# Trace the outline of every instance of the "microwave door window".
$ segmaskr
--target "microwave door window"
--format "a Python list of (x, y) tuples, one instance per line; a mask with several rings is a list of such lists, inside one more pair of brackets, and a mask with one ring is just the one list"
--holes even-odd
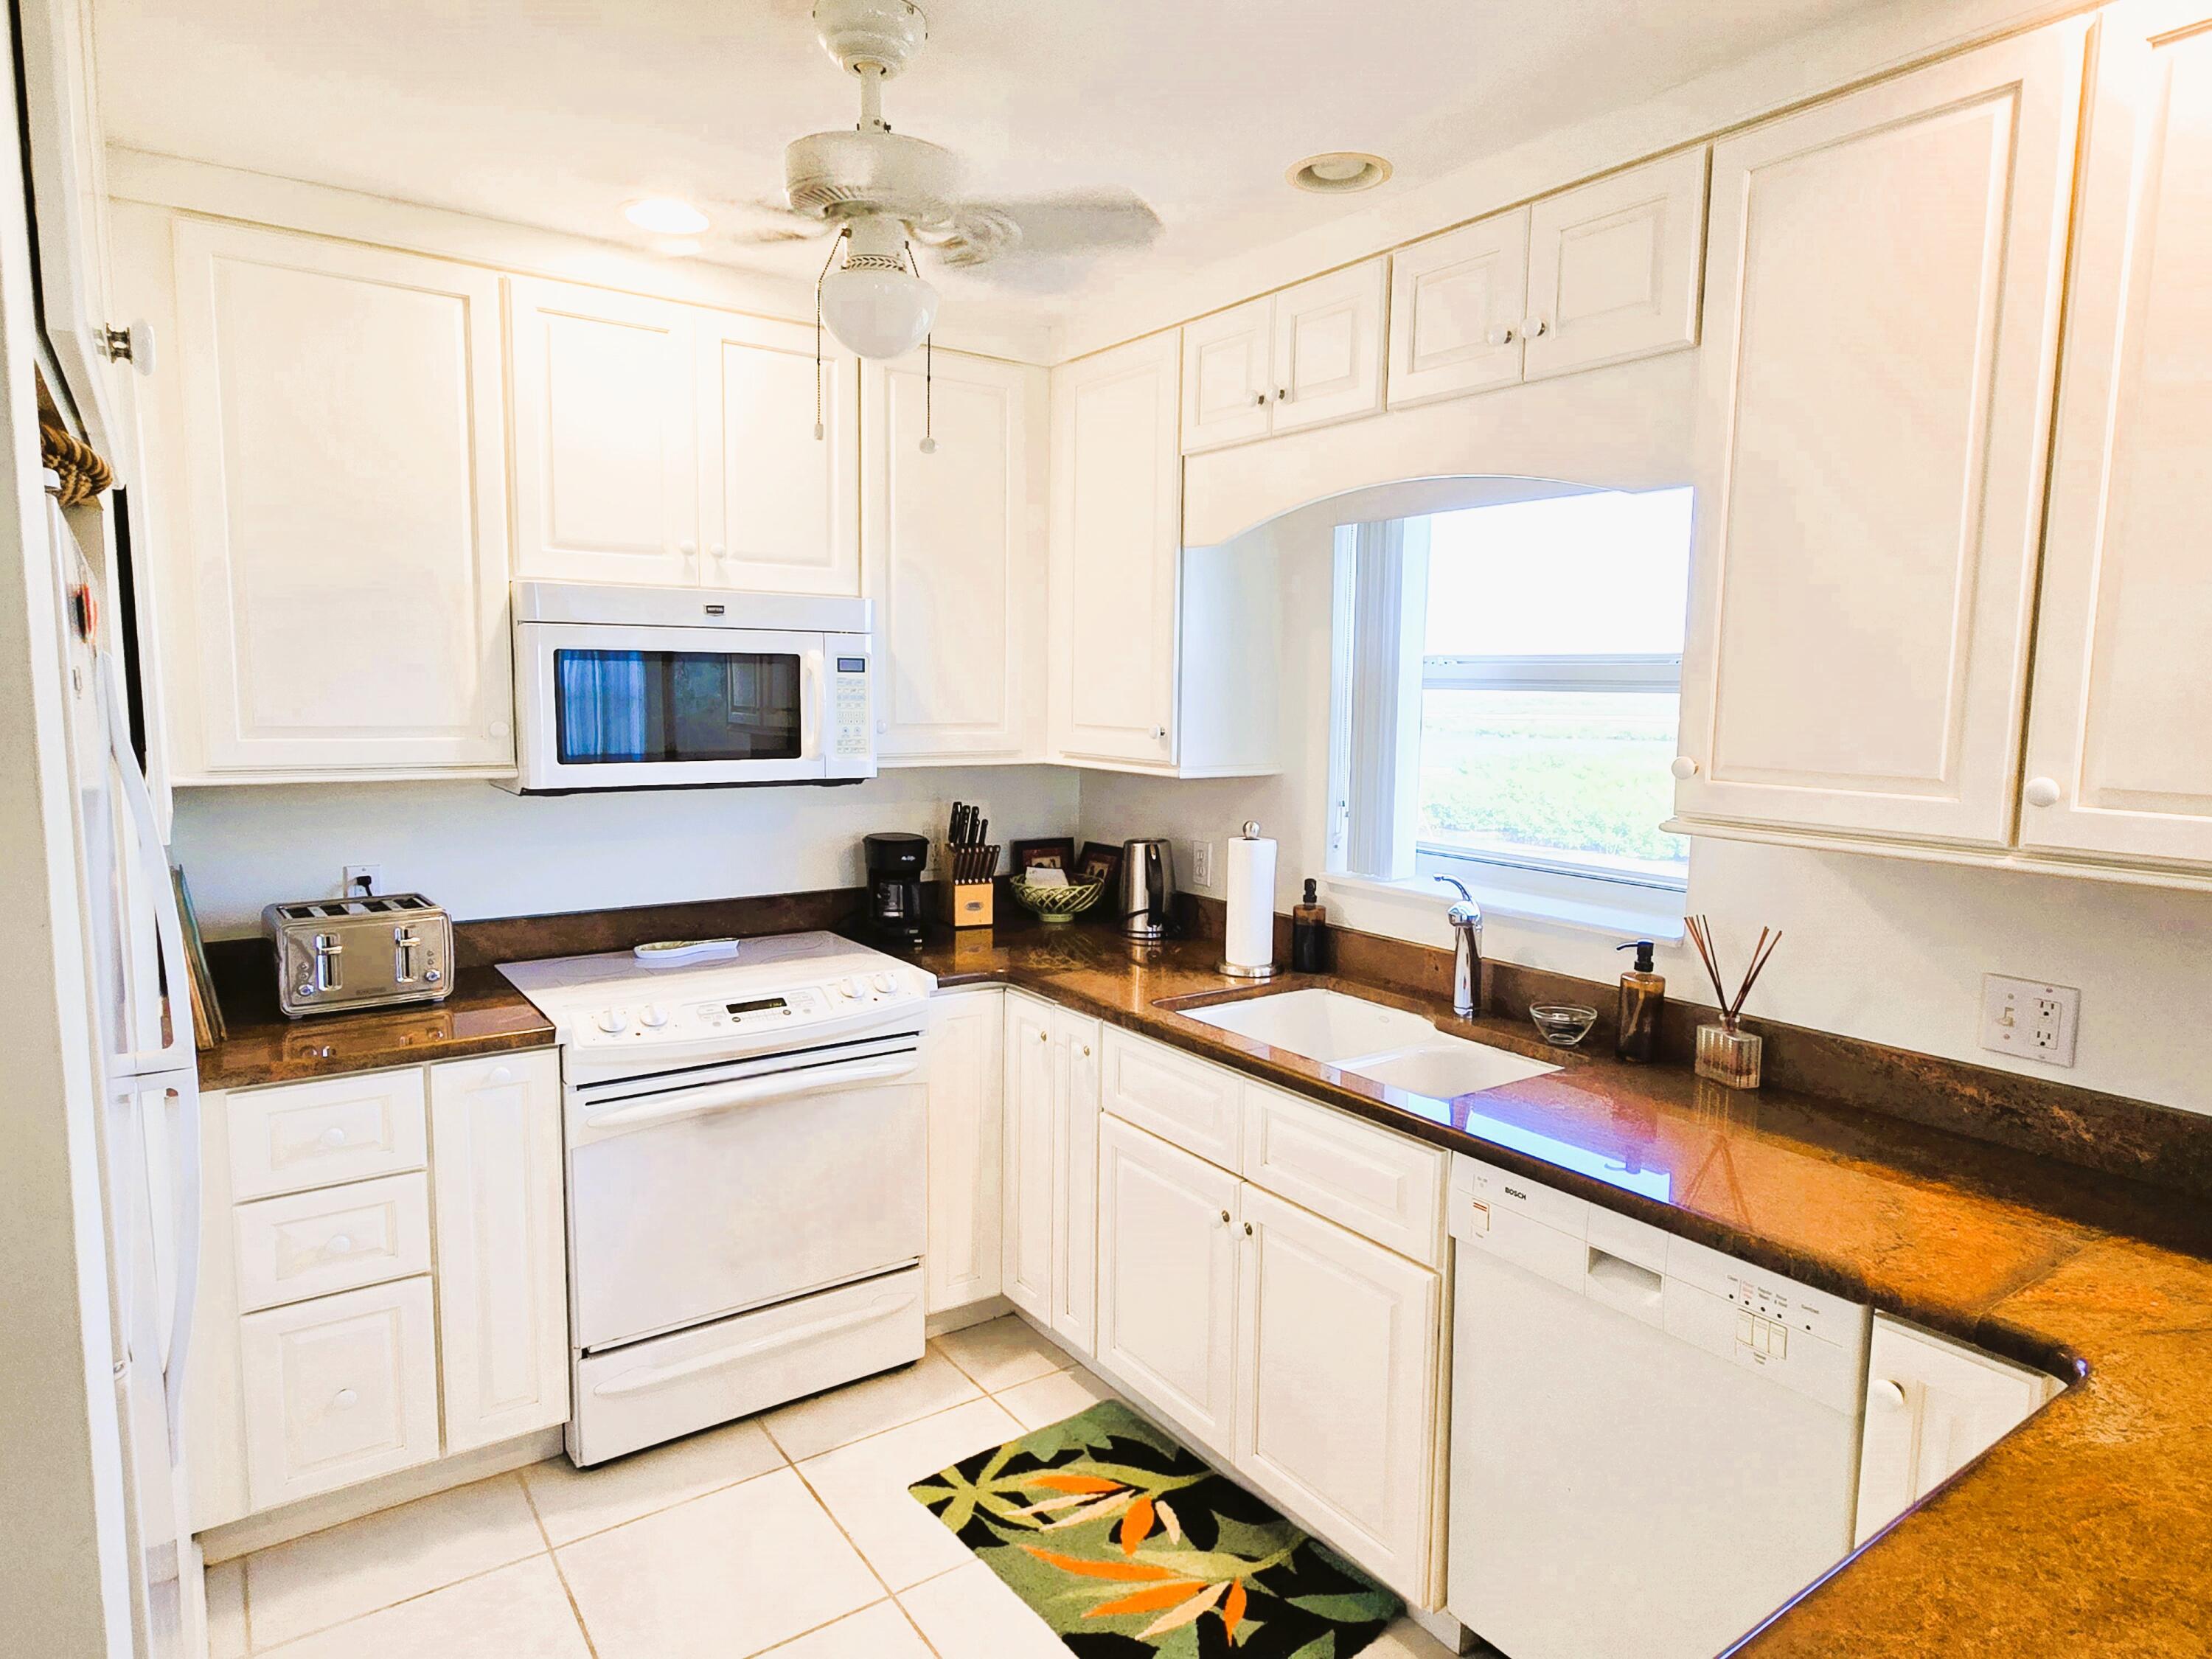
[(795, 653), (630, 652), (560, 649), (555, 654), (557, 739), (560, 762), (567, 765), (775, 761), (800, 758), (800, 660)]

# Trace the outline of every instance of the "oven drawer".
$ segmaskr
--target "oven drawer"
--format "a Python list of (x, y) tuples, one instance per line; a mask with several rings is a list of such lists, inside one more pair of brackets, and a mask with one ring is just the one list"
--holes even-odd
[(574, 1415), (568, 1431), (568, 1449), (577, 1464), (587, 1466), (716, 1423), (745, 1416), (811, 1393), (921, 1358), (925, 1347), (923, 1273), (915, 1267), (599, 1354), (581, 1356), (576, 1364)]
[(333, 1292), (429, 1273), (431, 1260), (427, 1177), (421, 1172), (276, 1198), (237, 1206), (234, 1228), (240, 1308), (246, 1313)]

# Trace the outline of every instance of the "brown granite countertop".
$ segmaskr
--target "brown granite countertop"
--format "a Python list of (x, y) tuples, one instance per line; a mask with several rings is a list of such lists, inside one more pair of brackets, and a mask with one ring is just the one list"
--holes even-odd
[[(1437, 1145), (1473, 1154), (1765, 1266), (2052, 1372), (2071, 1384), (2051, 1405), (1735, 1650), (1762, 1659), (1922, 1659), (1922, 1656), (2199, 1656), (2212, 1654), (2212, 1213), (2200, 1199), (1774, 1086), (1747, 1095), (1702, 1082), (1680, 1066), (1625, 1066), (1608, 1055), (1548, 1050), (1522, 1023), (1455, 1020), (1436, 997), (1346, 985), (1483, 1042), (1564, 1064), (1561, 1072), (1443, 1103), (1384, 1087), (1193, 1021), (1182, 1011), (1205, 1002), (1334, 981), (1290, 978), (1258, 989), (1213, 972), (1217, 944), (1131, 945), (1099, 925), (1048, 929), (1028, 923), (933, 938), (912, 957), (947, 987), (989, 981), (1018, 987)], [(231, 1038), (200, 1060), (204, 1086), (232, 1087), (550, 1043), (551, 1029), (494, 969), (471, 968), (445, 1006), (295, 1021), (224, 998)]]

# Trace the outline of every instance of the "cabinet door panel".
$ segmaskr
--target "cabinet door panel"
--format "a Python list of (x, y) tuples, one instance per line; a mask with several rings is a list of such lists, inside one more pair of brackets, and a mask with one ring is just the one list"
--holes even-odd
[(707, 586), (763, 591), (851, 595), (860, 592), (858, 360), (824, 342), (820, 398), (821, 438), (816, 438), (816, 342), (811, 328), (702, 310), (695, 313), (705, 548), (701, 579)]
[(1182, 469), (1176, 441), (1178, 337), (1171, 332), (1133, 343), (1054, 372), (1052, 606), (1054, 744), (1070, 757), (1164, 765), (1173, 762)]
[[(951, 757), (1035, 757), (1042, 753), (1045, 611), (1047, 378), (1042, 370), (938, 350), (929, 380), (920, 356), (867, 367), (863, 384), (863, 451), (868, 477), (863, 528), (866, 592), (874, 601), (878, 662), (883, 672), (878, 710), (878, 755), (884, 762)], [(933, 428), (936, 450), (925, 455), (920, 444)]]
[(690, 310), (678, 305), (592, 289), (522, 278), (508, 279), (513, 373), (516, 567), (521, 577), (656, 584), (690, 584), (699, 580), (698, 450)]
[(1285, 289), (1273, 298), (1274, 343), (1272, 356), (1275, 398), (1272, 410), (1272, 428), (1276, 434), (1373, 413), (1382, 408), (1388, 260), (1378, 258)]
[(1708, 156), (1700, 148), (1540, 202), (1531, 210), (1528, 378), (1534, 380), (1695, 345), (1705, 240)]
[(1269, 371), (1273, 339), (1274, 301), (1271, 297), (1253, 301), (1186, 325), (1182, 331), (1182, 449), (1187, 454), (1267, 434), (1270, 428), (1269, 406), (1275, 392)]
[(504, 423), (497, 278), (473, 268), (353, 245), (179, 217), (174, 229), (188, 565), (199, 634), (201, 751), (210, 772), (343, 771), (512, 765)]
[(1431, 1501), (1437, 1460), (1437, 1395), (1441, 1302), (1439, 1276), (1248, 1185), (1243, 1188), (1244, 1261), (1241, 1267), (1238, 1469), (1316, 1525), (1343, 1552), (1419, 1604), (1431, 1601)]
[(1232, 1170), (1238, 1166), (1241, 1153), (1243, 1085), (1237, 1074), (1158, 1042), (1115, 1029), (1106, 1033), (1103, 1108), (1198, 1156)]
[(1058, 1155), (1056, 1143), (1057, 1051), (1053, 1041), (1053, 1009), (1036, 1000), (1010, 993), (1006, 999), (1005, 1100), (1002, 1148), (1003, 1292), (1011, 1303), (1045, 1324), (1052, 1323), (1054, 1218)]
[(1000, 1162), (1006, 1027), (1003, 992), (990, 989), (943, 996), (931, 1004), (933, 1033), (928, 1066), (928, 1224), (926, 1256), (927, 1311), (932, 1313), (997, 1296), (1001, 1287)]
[(558, 1058), (541, 1051), (489, 1060), (459, 1061), (430, 1067), (431, 1149), (437, 1231), (440, 1342), (447, 1453), (503, 1440), (568, 1419), (568, 1376), (563, 1141)]
[(1389, 406), (1395, 409), (1519, 382), (1522, 377), (1523, 348), (1521, 330), (1527, 311), (1529, 211), (1522, 208), (1403, 249), (1392, 258)]
[(232, 1218), (239, 1307), (250, 1311), (368, 1285), (428, 1273), (432, 1265), (428, 1187), (424, 1175), (415, 1173), (275, 1198), (237, 1206)]
[(1235, 1414), (1237, 1178), (1125, 1123), (1108, 1118), (1099, 1133), (1097, 1359), (1217, 1455), (1230, 1453)]
[(2203, 670), (2212, 648), (2212, 562), (2203, 550), (2203, 528), (2212, 507), (2203, 421), (2212, 387), (2212, 134), (2200, 116), (2212, 99), (2212, 31), (2198, 27), (2203, 8), (2164, 5), (2112, 13), (2101, 34), (2044, 575), (2020, 838), (2027, 848), (2212, 867), (2212, 684)]
[(1682, 696), (1684, 754), (1698, 769), (1677, 792), (1683, 816), (2002, 846), (2009, 836), (2021, 713), (2082, 52), (2082, 26), (2070, 22), (1853, 94), (1728, 141), (1715, 150), (1712, 258), (1701, 377), (1698, 536)]

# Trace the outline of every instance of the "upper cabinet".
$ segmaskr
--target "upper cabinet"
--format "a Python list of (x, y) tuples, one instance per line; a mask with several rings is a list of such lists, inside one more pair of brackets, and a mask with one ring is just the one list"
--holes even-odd
[(162, 582), (176, 781), (229, 778), (501, 770), (513, 767), (505, 439), (497, 277), (472, 267), (345, 243), (180, 217), (174, 222), (175, 385), (167, 396), (171, 519)]
[(525, 577), (842, 594), (859, 592), (857, 368), (850, 355), (825, 349), (817, 415), (814, 335), (811, 328), (580, 286), (518, 277), (507, 282), (513, 372), (517, 574)]
[(875, 603), (875, 641), (884, 671), (877, 704), (878, 757), (884, 763), (1037, 758), (1044, 744), (1047, 519), (1046, 465), (1050, 441), (1047, 374), (1040, 368), (939, 350), (929, 365), (920, 353), (894, 362), (866, 364), (862, 388), (864, 589)]
[(1388, 404), (1401, 408), (1676, 350), (1697, 344), (1707, 197), (1707, 152), (1700, 146), (1403, 248), (1392, 259)]
[(1717, 145), (1698, 420), (1698, 522), (1682, 689), (1678, 809), (1685, 820), (2002, 847), (2011, 830), (2086, 27), (2074, 21), (1832, 100)]
[(2104, 21), (2091, 115), (2041, 596), (2021, 817), (2020, 844), (2032, 854), (2212, 866), (2212, 686), (2203, 665), (2212, 653), (2212, 562), (2203, 549), (2203, 526), (2212, 513), (2212, 465), (2203, 416), (2212, 401), (2212, 132), (2202, 113), (2212, 106), (2212, 35), (2201, 0), (2118, 9)]
[(1376, 412), (1382, 405), (1388, 261), (1378, 258), (1299, 284), (1188, 325), (1182, 331), (1182, 451), (1186, 453)]

